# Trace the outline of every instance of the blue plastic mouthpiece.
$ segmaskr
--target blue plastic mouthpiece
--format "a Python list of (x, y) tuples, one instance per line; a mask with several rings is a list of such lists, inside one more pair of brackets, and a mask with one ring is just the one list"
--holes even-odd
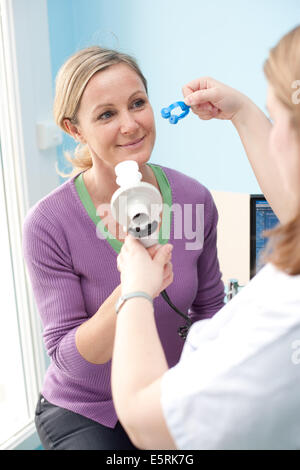
[[(170, 124), (177, 124), (178, 121), (183, 118), (189, 113), (190, 108), (191, 107), (187, 105), (182, 101), (178, 101), (173, 103), (168, 107), (164, 108), (161, 110), (161, 114), (164, 119), (169, 119)], [(182, 113), (178, 115), (174, 114), (171, 114), (171, 111), (177, 107), (181, 107)]]

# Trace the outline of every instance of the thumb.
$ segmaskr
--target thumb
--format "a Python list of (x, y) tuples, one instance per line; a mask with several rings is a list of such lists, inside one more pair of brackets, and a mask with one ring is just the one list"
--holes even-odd
[(207, 102), (216, 103), (218, 100), (219, 96), (217, 88), (211, 88), (207, 89), (204, 89), (196, 91), (190, 94), (184, 98), (184, 102), (188, 105), (190, 106), (202, 104)]
[(169, 244), (162, 246), (157, 250), (153, 259), (153, 261), (154, 261), (162, 265), (166, 264), (167, 260), (168, 260), (169, 256), (173, 249), (173, 246)]

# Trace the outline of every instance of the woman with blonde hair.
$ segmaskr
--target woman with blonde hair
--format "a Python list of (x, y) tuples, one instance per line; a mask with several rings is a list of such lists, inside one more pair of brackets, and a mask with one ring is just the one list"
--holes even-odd
[[(148, 98), (147, 83), (134, 59), (123, 53), (94, 46), (77, 52), (66, 61), (57, 75), (54, 114), (56, 123), (78, 142), (74, 158), (69, 158), (74, 168), (67, 181), (31, 208), (24, 223), (24, 253), (38, 309), (42, 320), (45, 345), (51, 360), (36, 409), (36, 426), (44, 449), (134, 449), (115, 412), (111, 391), (111, 360), (115, 334), (116, 315), (115, 305), (121, 294), (120, 280), (116, 260), (126, 235), (121, 227), (113, 220), (109, 205), (112, 195), (118, 187), (114, 170), (117, 164), (128, 159), (137, 162), (144, 182), (151, 183), (160, 191), (165, 207), (172, 209), (173, 203), (182, 207), (186, 204), (193, 208), (191, 227), (195, 227), (198, 217), (195, 208), (204, 204), (204, 225), (197, 228), (204, 231), (204, 244), (188, 249), (187, 245), (191, 244), (190, 232), (175, 238), (173, 211), (163, 210), (158, 242), (163, 245), (170, 241), (174, 245), (173, 260), (174, 280), (172, 284), (171, 264), (166, 264), (162, 281), (155, 292), (156, 322), (168, 364), (171, 368), (178, 362), (184, 343), (176, 331), (183, 326), (181, 317), (175, 313), (159, 294), (167, 288), (172, 303), (182, 312), (188, 313), (192, 322), (210, 318), (223, 306), (224, 290), (217, 257), (216, 240), (217, 211), (209, 191), (197, 181), (172, 169), (148, 163), (155, 141), (154, 114)], [(152, 256), (155, 250), (152, 246), (147, 252)], [(148, 368), (150, 357), (143, 366)]]
[[(231, 120), (240, 137), (259, 183), (281, 224), (269, 233), (270, 245), (265, 257), (266, 264), (241, 292), (237, 295), (208, 322), (194, 324), (188, 334), (181, 359), (176, 366), (169, 368), (155, 327), (152, 304), (147, 299), (131, 297), (123, 306), (118, 315), (113, 356), (112, 387), (117, 414), (133, 443), (141, 449), (300, 449), (300, 401), (299, 396), (300, 374), (300, 98), (300, 25), (283, 37), (271, 51), (264, 68), (268, 83), (267, 105), (272, 123), (250, 99), (239, 92), (211, 78), (205, 77), (194, 80), (183, 87), (184, 100), (202, 120), (221, 119)], [(152, 260), (138, 241), (127, 237), (118, 259), (123, 294), (133, 294), (137, 289), (151, 296), (161, 281), (164, 266), (171, 261), (171, 246), (159, 247)], [(153, 359), (150, 367), (145, 368), (144, 363), (150, 355)]]

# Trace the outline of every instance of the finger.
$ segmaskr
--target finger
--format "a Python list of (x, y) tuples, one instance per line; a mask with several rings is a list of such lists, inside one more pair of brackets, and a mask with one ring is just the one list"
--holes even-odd
[(132, 251), (141, 250), (141, 249), (143, 250), (144, 248), (141, 242), (135, 238), (130, 234), (128, 234), (125, 239), (124, 244), (124, 245), (125, 250)]
[(205, 89), (196, 91), (188, 95), (184, 98), (184, 101), (187, 105), (191, 106), (198, 105), (209, 102), (215, 105), (220, 99), (219, 91), (218, 88), (208, 88), (210, 89)]
[(165, 265), (164, 269), (163, 278), (166, 279), (173, 271), (173, 267), (171, 262), (169, 262)]
[(212, 110), (214, 106), (209, 102), (205, 102), (197, 105), (193, 105), (192, 109), (193, 108), (196, 108), (199, 113), (199, 111), (204, 112), (208, 112)]
[(170, 247), (171, 248), (167, 248), (165, 249), (169, 252), (168, 253), (166, 256), (165, 264), (168, 264), (170, 261), (172, 257), (172, 250), (173, 248), (171, 244)]
[(165, 289), (172, 283), (174, 279), (174, 276), (173, 271), (168, 277), (163, 280), (162, 286), (160, 291), (164, 290)]
[(121, 272), (122, 266), (123, 260), (122, 262), (122, 257), (121, 253), (120, 253), (117, 258), (117, 268), (119, 272)]
[(164, 284), (168, 285), (172, 283), (174, 279), (174, 274), (172, 271), (166, 278), (164, 281)]
[(216, 107), (210, 103), (203, 103), (205, 104), (196, 105), (191, 107), (192, 110), (200, 119), (207, 120), (211, 119), (219, 115), (220, 110)]
[(213, 79), (209, 77), (205, 76), (192, 80), (185, 85), (183, 86), (182, 90), (184, 97), (194, 92), (199, 90), (208, 89), (212, 87), (214, 87), (217, 82)]
[(169, 244), (168, 244), (160, 247), (155, 254), (154, 258), (152, 259), (156, 262), (160, 264), (164, 265), (169, 261), (167, 261), (173, 248), (173, 246)]
[[(162, 245), (159, 243), (156, 244), (151, 246), (152, 247), (147, 248), (148, 253), (149, 253), (153, 259), (158, 250), (162, 249), (164, 246), (169, 251), (168, 247), (172, 247), (172, 245), (170, 244), (166, 245)], [(172, 251), (171, 249), (170, 253)]]
[(123, 245), (130, 246), (133, 244), (135, 243), (133, 242), (137, 240), (129, 233), (128, 233), (125, 238), (124, 243), (125, 244)]
[(152, 258), (153, 258), (155, 254), (160, 247), (162, 245), (158, 244), (156, 244), (151, 246), (147, 249), (147, 250), (149, 254), (151, 257)]
[(195, 109), (196, 109), (198, 115), (200, 112), (204, 112), (207, 114), (212, 114), (219, 111), (219, 108), (213, 105), (213, 104), (209, 102), (198, 105), (192, 106), (193, 111)]
[(213, 118), (214, 116), (215, 118), (215, 114), (211, 113), (213, 112), (205, 113), (201, 113), (195, 112), (195, 114), (200, 118), (198, 119), (205, 120), (209, 120)]

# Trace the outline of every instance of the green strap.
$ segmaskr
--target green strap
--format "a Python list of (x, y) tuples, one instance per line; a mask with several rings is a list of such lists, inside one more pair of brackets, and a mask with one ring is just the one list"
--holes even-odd
[[(170, 185), (166, 175), (160, 166), (151, 164), (148, 164), (153, 170), (161, 192), (164, 206), (162, 221), (159, 233), (159, 243), (164, 244), (168, 243), (170, 236), (170, 230), (172, 218), (172, 213), (171, 209), (172, 205), (172, 194)], [(85, 209), (97, 228), (105, 237), (108, 242), (117, 253), (119, 253), (122, 247), (123, 243), (118, 240), (108, 231), (100, 217), (96, 214), (96, 209), (85, 185), (83, 177), (83, 171), (75, 179), (75, 186), (80, 199)]]

